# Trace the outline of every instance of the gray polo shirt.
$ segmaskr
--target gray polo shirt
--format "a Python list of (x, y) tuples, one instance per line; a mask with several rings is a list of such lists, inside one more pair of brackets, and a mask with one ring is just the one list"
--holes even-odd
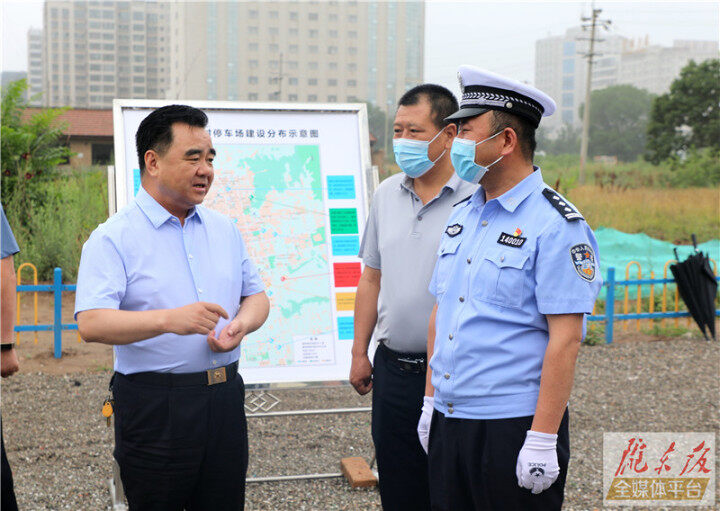
[(407, 353), (426, 352), (428, 320), (436, 299), (427, 291), (436, 261), (438, 244), (454, 204), (472, 194), (478, 186), (463, 181), (455, 173), (436, 196), (424, 206), (414, 191), (413, 181), (402, 172), (388, 178), (380, 184), (374, 195), (359, 254), (366, 266), (381, 270), (381, 284), (378, 302), (378, 318), (374, 333), (375, 340), (384, 342), (390, 349)]

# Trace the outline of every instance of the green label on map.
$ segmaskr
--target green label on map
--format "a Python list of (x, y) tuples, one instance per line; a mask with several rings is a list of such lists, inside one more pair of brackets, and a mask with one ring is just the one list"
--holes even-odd
[(358, 229), (357, 210), (354, 208), (338, 208), (329, 210), (330, 220), (331, 234), (358, 234)]

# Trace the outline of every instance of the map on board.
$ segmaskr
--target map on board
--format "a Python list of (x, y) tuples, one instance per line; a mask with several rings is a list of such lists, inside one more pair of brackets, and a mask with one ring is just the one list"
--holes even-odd
[(253, 367), (331, 364), (335, 362), (332, 306), (333, 290), (327, 222), (328, 212), (325, 204), (318, 146), (285, 144), (271, 145), (228, 144), (223, 146), (215, 162), (215, 180), (203, 205), (234, 218), (241, 232), (251, 258), (257, 265), (271, 303), (270, 316), (263, 327), (243, 340), (239, 367)]

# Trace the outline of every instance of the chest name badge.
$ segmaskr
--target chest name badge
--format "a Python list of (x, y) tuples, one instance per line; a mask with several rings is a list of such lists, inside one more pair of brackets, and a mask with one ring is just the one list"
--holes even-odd
[(584, 243), (573, 246), (570, 250), (572, 261), (577, 274), (583, 279), (591, 283), (595, 279), (596, 273), (595, 267), (596, 267), (595, 255), (593, 249), (587, 244)]
[(446, 234), (451, 237), (455, 237), (456, 236), (462, 232), (463, 226), (459, 224), (453, 224), (455, 225), (448, 226), (445, 231)]
[(519, 248), (524, 244), (527, 238), (513, 235), (502, 232), (498, 238), (497, 243), (512, 247)]

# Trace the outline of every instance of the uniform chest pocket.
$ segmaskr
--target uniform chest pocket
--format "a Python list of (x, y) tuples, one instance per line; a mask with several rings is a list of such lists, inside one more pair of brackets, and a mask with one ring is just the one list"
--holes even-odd
[(461, 242), (461, 238), (446, 238), (442, 239), (437, 253), (436, 274), (436, 284), (437, 294), (439, 295), (445, 292), (448, 286), (453, 265), (456, 259), (456, 255)]
[(523, 304), (529, 286), (526, 282), (525, 267), (531, 255), (527, 252), (514, 249), (506, 250), (496, 249), (485, 254), (483, 260), (478, 269), (478, 273), (473, 280), (478, 286), (474, 291), (473, 296), (480, 300), (490, 302), (507, 308), (521, 308)]

